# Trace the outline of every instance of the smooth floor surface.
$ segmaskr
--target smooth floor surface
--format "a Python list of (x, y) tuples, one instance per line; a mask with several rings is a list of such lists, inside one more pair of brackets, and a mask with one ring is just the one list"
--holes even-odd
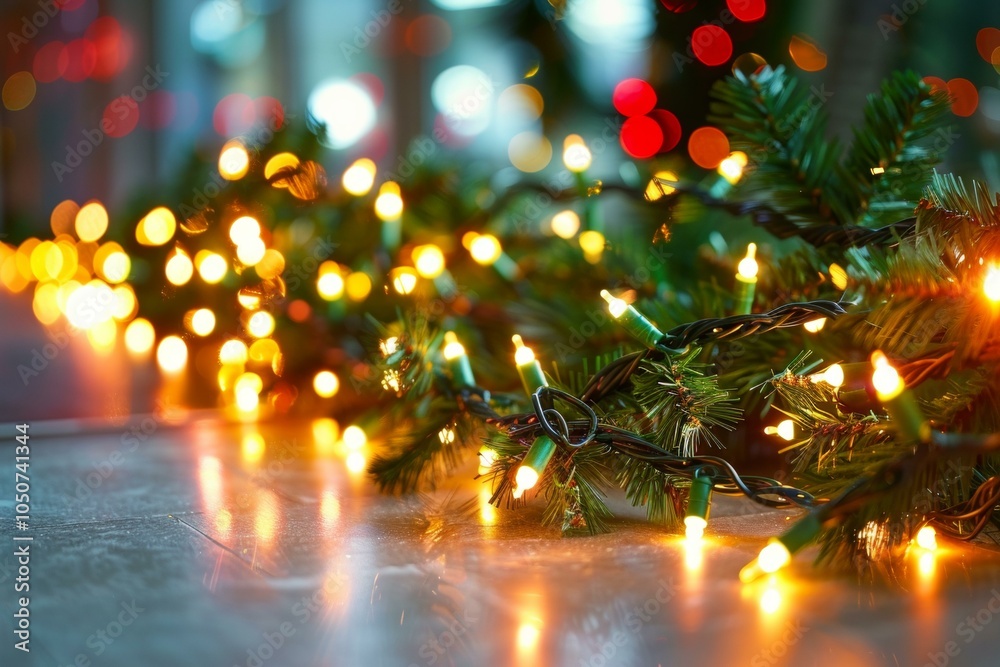
[(13, 426), (0, 426), (0, 506), (3, 510), (0, 561), (0, 665), (120, 665), (405, 667), (439, 665), (526, 665), (579, 667), (669, 665), (917, 666), (1000, 665), (1000, 552), (950, 543), (931, 556), (908, 555), (889, 582), (813, 568), (807, 554), (777, 578), (742, 586), (737, 572), (788, 520), (788, 513), (764, 513), (741, 499), (715, 503), (708, 541), (698, 553), (688, 550), (681, 539), (645, 522), (631, 507), (608, 536), (562, 539), (554, 529), (540, 527), (541, 503), (516, 511), (491, 508), (472, 478), (474, 465), (433, 494), (401, 499), (379, 495), (361, 471), (373, 448), (345, 452), (327, 421), (246, 426), (207, 420), (175, 426), (158, 419), (134, 417), (126, 424), (97, 431), (35, 423), (31, 432), (31, 529), (31, 573), (31, 654), (13, 650), (16, 566), (12, 531), (15, 444)]

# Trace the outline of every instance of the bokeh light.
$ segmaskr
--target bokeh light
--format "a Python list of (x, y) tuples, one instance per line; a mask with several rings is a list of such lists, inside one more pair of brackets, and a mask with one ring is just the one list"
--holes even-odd
[(136, 228), (136, 239), (140, 244), (150, 246), (159, 246), (168, 243), (174, 236), (177, 225), (176, 218), (171, 210), (165, 207), (157, 207), (148, 213), (139, 223)]
[(726, 0), (727, 7), (736, 19), (745, 22), (752, 22), (757, 21), (763, 18), (766, 12), (766, 0)]
[(485, 130), (491, 120), (495, 85), (488, 75), (483, 71), (470, 65), (457, 65), (440, 72), (431, 85), (431, 98), (436, 109), (442, 114), (450, 130), (462, 136), (474, 136)]
[(177, 373), (183, 370), (187, 363), (188, 355), (187, 345), (179, 336), (167, 336), (162, 340), (157, 348), (157, 362), (162, 371), (169, 374)]
[(730, 146), (726, 135), (719, 129), (712, 127), (702, 127), (693, 131), (688, 141), (688, 151), (691, 158), (698, 166), (707, 169), (714, 169), (730, 154)]
[(219, 172), (224, 179), (232, 181), (241, 179), (245, 176), (249, 169), (249, 154), (245, 146), (239, 141), (234, 140), (226, 143), (220, 153), (218, 164)]
[(26, 108), (34, 99), (37, 88), (35, 79), (31, 72), (21, 71), (10, 75), (4, 84), (2, 91), (2, 99), (5, 108), (10, 111), (17, 111)]
[(107, 211), (101, 203), (95, 201), (86, 203), (78, 212), (75, 219), (75, 230), (78, 238), (82, 241), (96, 241), (102, 237), (108, 228), (109, 220)]
[(322, 141), (330, 147), (336, 149), (346, 148), (354, 144), (375, 127), (377, 113), (375, 105), (370, 95), (365, 89), (353, 82), (340, 79), (329, 79), (319, 84), (309, 96), (307, 106), (310, 119), (317, 127)]
[(128, 325), (125, 331), (124, 338), (125, 344), (127, 349), (134, 354), (144, 354), (149, 352), (152, 348), (155, 341), (155, 331), (153, 325), (147, 320), (143, 318), (137, 318)]
[(804, 35), (796, 35), (791, 38), (789, 45), (789, 53), (793, 61), (800, 69), (810, 72), (819, 71), (825, 68), (827, 64), (827, 55), (817, 46), (813, 40)]
[(195, 263), (200, 276), (205, 283), (212, 284), (216, 284), (222, 281), (228, 270), (228, 266), (226, 260), (222, 256), (212, 252), (203, 250), (198, 253), (195, 258)]
[(953, 78), (947, 82), (947, 90), (951, 98), (951, 107), (954, 114), (961, 117), (967, 117), (972, 115), (978, 107), (979, 99), (978, 91), (975, 85), (967, 79), (963, 78)]
[(319, 371), (314, 377), (313, 382), (314, 391), (321, 397), (326, 398), (332, 397), (339, 391), (340, 383), (338, 377), (332, 372), (327, 370)]
[(568, 210), (564, 210), (554, 215), (551, 221), (551, 228), (554, 234), (564, 239), (569, 239), (576, 235), (581, 225), (579, 217), (574, 211)]
[(342, 177), (342, 183), (345, 191), (355, 196), (362, 196), (368, 193), (373, 187), (376, 174), (376, 165), (370, 158), (360, 158), (350, 165), (345, 171)]
[(659, 149), (659, 152), (667, 152), (675, 148), (680, 142), (682, 135), (682, 130), (680, 122), (675, 114), (667, 110), (661, 109), (655, 109), (648, 115), (659, 124), (663, 137), (662, 144)]
[(651, 85), (642, 79), (634, 78), (629, 78), (618, 83), (614, 90), (612, 98), (613, 104), (616, 110), (623, 115), (628, 117), (645, 115), (655, 107), (657, 100), (656, 94)]
[(651, 157), (659, 151), (664, 141), (663, 131), (658, 123), (648, 116), (636, 116), (627, 119), (622, 126), (620, 137), (621, 144), (626, 153), (635, 158), (642, 159)]
[(182, 286), (189, 282), (194, 273), (194, 267), (190, 256), (182, 249), (178, 247), (173, 250), (169, 256), (165, 266), (165, 274), (169, 282), (176, 286)]
[(542, 170), (550, 163), (552, 156), (552, 146), (548, 139), (543, 135), (533, 131), (525, 131), (514, 136), (508, 146), (508, 156), (512, 165), (519, 170), (526, 173), (534, 173)]
[(715, 66), (724, 64), (732, 56), (733, 48), (732, 41), (726, 30), (719, 26), (712, 24), (707, 24), (696, 28), (692, 34), (691, 41), (692, 52), (699, 61), (708, 66)]

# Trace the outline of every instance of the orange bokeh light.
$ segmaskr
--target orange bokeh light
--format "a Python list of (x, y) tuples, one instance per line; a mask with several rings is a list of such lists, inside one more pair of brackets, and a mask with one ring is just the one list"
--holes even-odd
[(692, 160), (699, 166), (706, 169), (714, 169), (730, 154), (730, 146), (726, 135), (719, 129), (712, 127), (701, 127), (691, 133), (688, 143), (688, 152)]

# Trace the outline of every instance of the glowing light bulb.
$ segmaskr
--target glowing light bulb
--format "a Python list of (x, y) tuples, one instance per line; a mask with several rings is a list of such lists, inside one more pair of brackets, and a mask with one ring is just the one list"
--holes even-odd
[(795, 431), (794, 422), (790, 419), (784, 419), (776, 426), (767, 426), (764, 430), (765, 434), (770, 435), (777, 435), (787, 441), (793, 440), (795, 436)]
[(219, 355), (220, 363), (227, 365), (241, 365), (246, 363), (248, 358), (248, 348), (241, 340), (235, 339), (231, 339), (221, 346)]
[(399, 185), (392, 181), (386, 181), (380, 188), (378, 196), (375, 202), (375, 211), (377, 216), (383, 221), (388, 221), (398, 219), (402, 214), (404, 206)]
[(205, 308), (201, 308), (190, 313), (189, 329), (198, 336), (204, 337), (210, 335), (215, 328), (216, 324), (216, 318), (212, 310)]
[(721, 161), (717, 168), (718, 173), (724, 177), (730, 183), (736, 183), (741, 177), (745, 168), (748, 163), (748, 158), (746, 154), (740, 151), (735, 151)]
[(498, 239), (494, 235), (484, 234), (476, 237), (471, 243), (469, 250), (472, 257), (479, 265), (487, 266), (495, 263), (502, 253), (502, 248)]
[(259, 393), (250, 387), (245, 386), (236, 388), (234, 393), (237, 407), (241, 412), (248, 413), (254, 412), (259, 407)]
[(645, 192), (646, 198), (650, 201), (658, 201), (662, 196), (672, 194), (677, 188), (662, 181), (679, 182), (679, 177), (674, 171), (658, 171), (647, 185)]
[(236, 253), (237, 257), (242, 264), (249, 267), (254, 266), (263, 259), (266, 253), (266, 247), (262, 239), (258, 238), (249, 239), (237, 246)]
[(578, 241), (581, 248), (587, 256), (598, 257), (603, 253), (606, 243), (605, 237), (601, 232), (594, 230), (587, 230), (580, 234)]
[(445, 333), (444, 339), (446, 344), (442, 352), (445, 359), (450, 361), (456, 359), (467, 354), (464, 347), (459, 341), (456, 334), (451, 331)]
[(199, 274), (203, 281), (209, 284), (216, 284), (222, 281), (228, 269), (226, 260), (220, 255), (207, 251), (200, 251), (195, 258), (195, 264)]
[(1000, 302), (1000, 269), (995, 265), (991, 265), (988, 269), (985, 276), (983, 284), (983, 291), (986, 298), (992, 302), (996, 303)]
[(775, 541), (764, 547), (758, 557), (759, 564), (762, 571), (769, 574), (777, 571), (789, 563), (791, 559), (791, 555), (787, 548), (782, 543)]
[(155, 341), (155, 331), (153, 325), (147, 320), (143, 318), (137, 318), (130, 323), (126, 328), (124, 338), (127, 349), (134, 354), (144, 354), (150, 351)]
[(161, 341), (157, 349), (157, 362), (162, 371), (169, 374), (176, 373), (184, 369), (186, 365), (188, 357), (188, 351), (185, 342), (180, 338), (176, 336), (168, 336)]
[(358, 451), (349, 453), (345, 460), (345, 465), (348, 471), (353, 474), (359, 474), (365, 471), (366, 461), (364, 454)]
[(693, 542), (701, 540), (706, 527), (710, 509), (713, 484), (710, 477), (696, 473), (692, 480), (689, 492), (686, 515), (684, 521), (686, 529), (686, 539)]
[(534, 469), (528, 466), (520, 465), (515, 475), (516, 487), (522, 492), (528, 490), (536, 486), (540, 476)]
[(886, 356), (881, 351), (877, 351), (872, 354), (872, 363), (874, 370), (872, 377), (872, 382), (880, 401), (887, 401), (899, 395), (904, 390), (905, 386), (897, 371), (889, 362)]
[(605, 300), (608, 303), (609, 311), (614, 318), (618, 318), (628, 310), (628, 304), (623, 300), (613, 296), (607, 289), (600, 291), (600, 294)]
[(131, 261), (128, 255), (122, 251), (113, 251), (105, 257), (103, 265), (101, 268), (101, 274), (109, 283), (114, 284), (123, 282), (128, 276), (131, 270)]
[(749, 243), (747, 249), (747, 254), (740, 262), (738, 266), (738, 277), (746, 281), (755, 281), (759, 270), (759, 266), (755, 259), (757, 247), (755, 243)]
[(700, 541), (703, 537), (705, 529), (707, 526), (707, 521), (701, 517), (695, 516), (687, 516), (684, 520), (686, 529), (685, 534), (687, 540), (692, 541)]
[(275, 319), (268, 311), (257, 311), (251, 316), (247, 322), (246, 328), (250, 335), (256, 338), (265, 338), (271, 335), (275, 328)]
[(398, 293), (403, 295), (407, 295), (413, 292), (417, 284), (417, 277), (414, 271), (406, 267), (400, 267), (391, 271), (393, 289)]
[(531, 348), (524, 345), (522, 337), (516, 334), (511, 338), (515, 346), (515, 363), (518, 365), (525, 365), (535, 361), (535, 356)]
[(937, 547), (936, 531), (931, 525), (924, 525), (918, 530), (915, 540), (917, 545), (922, 548), (929, 551), (934, 551)]
[(346, 449), (351, 450), (358, 450), (365, 446), (367, 439), (365, 432), (360, 426), (352, 425), (344, 429), (342, 436), (343, 443)]
[(834, 363), (824, 371), (813, 376), (814, 382), (824, 382), (837, 389), (843, 385), (845, 378), (844, 370), (841, 365)]
[(165, 244), (173, 238), (176, 230), (176, 217), (170, 209), (163, 207), (157, 207), (150, 211), (139, 223), (136, 228), (136, 237), (139, 244), (150, 246), (160, 246)]
[(575, 173), (579, 173), (584, 171), (591, 165), (592, 159), (592, 154), (580, 136), (576, 134), (570, 134), (564, 141), (563, 161), (566, 168)]
[(397, 336), (393, 336), (383, 340), (379, 343), (379, 347), (384, 357), (388, 357), (395, 353), (399, 348), (399, 340)]
[(440, 275), (445, 270), (445, 261), (444, 254), (438, 246), (431, 244), (416, 247), (413, 251), (412, 256), (417, 273), (424, 278), (432, 279)]
[(446, 427), (441, 429), (438, 433), (439, 441), (443, 444), (451, 444), (455, 442), (456, 436), (454, 429), (449, 427)]
[(816, 333), (823, 329), (826, 324), (827, 318), (820, 318), (803, 323), (803, 328), (808, 332), (812, 333)]
[(230, 239), (235, 245), (239, 246), (255, 239), (259, 239), (261, 231), (260, 223), (256, 219), (251, 216), (242, 216), (234, 221), (230, 227), (229, 234)]
[(249, 165), (249, 155), (243, 144), (237, 140), (233, 140), (224, 145), (219, 157), (218, 166), (221, 176), (225, 179), (231, 181), (239, 180), (248, 173)]
[(374, 162), (367, 158), (362, 158), (357, 160), (345, 170), (342, 179), (342, 183), (346, 191), (350, 194), (356, 196), (362, 196), (370, 192), (373, 186), (376, 173), (376, 166)]
[(569, 239), (576, 235), (581, 225), (579, 217), (576, 213), (570, 210), (564, 210), (554, 215), (551, 221), (551, 228), (554, 234), (564, 239)]
[(486, 446), (482, 446), (479, 451), (479, 463), (480, 471), (486, 470), (487, 472), (497, 460), (497, 454), (495, 450)]
[(313, 383), (313, 387), (318, 396), (325, 398), (329, 398), (335, 395), (339, 390), (339, 379), (332, 371), (324, 370), (319, 372), (314, 376)]
[(167, 261), (165, 268), (165, 273), (167, 278), (170, 283), (177, 286), (181, 286), (189, 282), (194, 272), (194, 267), (190, 256), (180, 248), (176, 248)]
[(319, 294), (324, 300), (331, 301), (339, 299), (343, 293), (345, 284), (343, 279), (339, 273), (335, 272), (330, 272), (321, 275), (317, 281), (317, 290)]

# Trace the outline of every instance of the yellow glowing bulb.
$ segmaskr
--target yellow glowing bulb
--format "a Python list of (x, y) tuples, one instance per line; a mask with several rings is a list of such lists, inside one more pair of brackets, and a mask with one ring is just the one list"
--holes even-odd
[(904, 390), (905, 386), (901, 377), (882, 352), (877, 351), (872, 354), (872, 363), (874, 370), (872, 377), (872, 383), (880, 401), (886, 401), (896, 397)]
[(353, 301), (362, 301), (367, 298), (371, 291), (372, 285), (371, 278), (365, 273), (360, 271), (349, 274), (345, 282), (345, 290), (349, 299)]
[(535, 360), (535, 356), (532, 349), (524, 345), (522, 337), (516, 334), (512, 338), (516, 349), (515, 354), (515, 361), (516, 365), (522, 365), (529, 364)]
[(535, 623), (528, 622), (520, 624), (517, 634), (517, 647), (523, 651), (526, 651), (536, 646), (541, 636), (541, 631)]
[(216, 318), (212, 310), (207, 308), (203, 308), (194, 311), (191, 315), (190, 322), (190, 330), (197, 335), (202, 337), (210, 335), (215, 328), (216, 324)]
[(234, 390), (237, 408), (242, 412), (253, 412), (259, 407), (259, 393), (250, 387), (241, 387)]
[(579, 173), (585, 170), (591, 165), (592, 159), (591, 153), (582, 139), (579, 135), (573, 134), (566, 137), (564, 142), (563, 161), (566, 168), (573, 172)]
[(338, 377), (332, 372), (327, 370), (319, 371), (314, 377), (313, 382), (313, 387), (317, 395), (324, 398), (329, 398), (335, 395), (339, 390), (340, 385)]
[(127, 349), (134, 354), (144, 354), (151, 350), (155, 340), (155, 333), (153, 325), (147, 320), (143, 318), (137, 318), (128, 325), (125, 331), (124, 338)]
[(600, 294), (608, 304), (611, 315), (617, 319), (627, 310), (628, 304), (623, 300), (613, 296), (608, 290), (602, 290)]
[(755, 256), (757, 247), (755, 243), (749, 243), (747, 249), (747, 253), (744, 259), (739, 262), (738, 269), (738, 274), (740, 278), (751, 282), (755, 280), (759, 270), (758, 264), (755, 259)]
[(247, 346), (240, 340), (236, 339), (232, 339), (221, 345), (219, 357), (221, 363), (225, 365), (238, 365), (245, 364), (248, 358), (248, 351)]
[(769, 574), (777, 571), (786, 565), (791, 561), (791, 555), (787, 548), (779, 541), (773, 541), (763, 548), (758, 557), (758, 563), (761, 570), (765, 573)]
[(128, 255), (122, 251), (113, 251), (105, 257), (101, 272), (104, 278), (110, 283), (115, 284), (123, 282), (128, 276), (131, 270), (131, 261)]
[(744, 169), (748, 162), (747, 155), (740, 151), (735, 151), (726, 158), (722, 160), (718, 166), (717, 171), (721, 175), (730, 183), (735, 183), (741, 178)]
[(368, 193), (373, 186), (376, 173), (376, 166), (374, 162), (367, 158), (361, 158), (354, 162), (343, 174), (342, 181), (345, 190), (349, 193), (355, 196), (362, 196)]
[(490, 469), (497, 460), (497, 452), (490, 447), (482, 446), (479, 451), (480, 468)]
[(816, 382), (820, 381), (825, 382), (835, 388), (839, 388), (843, 385), (845, 378), (844, 371), (840, 364), (833, 364), (822, 373), (816, 375)]
[(827, 318), (820, 318), (803, 323), (803, 326), (805, 330), (811, 333), (816, 333), (823, 329), (826, 323)]
[(532, 468), (528, 466), (522, 465), (518, 467), (515, 477), (516, 486), (521, 492), (533, 488), (537, 483), (539, 479), (539, 474)]
[(376, 214), (382, 221), (386, 221), (398, 219), (402, 214), (404, 206), (399, 185), (392, 181), (386, 181), (380, 188), (378, 196), (375, 202), (375, 210)]
[(244, 266), (253, 266), (262, 260), (266, 252), (266, 247), (263, 241), (259, 238), (252, 238), (237, 246), (236, 253), (239, 260)]
[(230, 227), (229, 234), (230, 238), (235, 245), (239, 246), (252, 240), (260, 238), (261, 228), (259, 222), (254, 218), (250, 216), (242, 216), (234, 221)]
[(790, 419), (784, 419), (776, 426), (767, 426), (764, 430), (765, 434), (770, 435), (777, 435), (787, 441), (793, 440), (795, 436), (794, 422)]
[(829, 270), (831, 281), (837, 289), (844, 290), (848, 284), (848, 275), (846, 270), (837, 264), (831, 264)]
[(234, 391), (238, 393), (242, 391), (251, 391), (258, 395), (263, 389), (263, 382), (261, 377), (255, 373), (243, 373), (238, 376), (233, 384)]
[(392, 336), (380, 342), (379, 347), (384, 357), (388, 357), (396, 352), (399, 348), (399, 342), (398, 337)]
[(931, 525), (924, 525), (918, 530), (915, 541), (917, 545), (922, 548), (929, 551), (934, 551), (937, 547), (936, 531)]
[(687, 516), (684, 520), (686, 531), (685, 530), (686, 539), (690, 541), (698, 541), (702, 539), (707, 526), (707, 522), (704, 518), (696, 516)]
[(451, 331), (446, 332), (444, 337), (445, 345), (442, 352), (445, 359), (450, 361), (458, 358), (466, 354), (465, 348), (459, 341), (456, 334)]
[(360, 426), (352, 425), (344, 429), (342, 436), (344, 447), (349, 450), (358, 450), (365, 446), (367, 439), (365, 432)]
[(768, 614), (774, 614), (780, 609), (782, 600), (781, 591), (775, 587), (767, 588), (762, 595), (759, 603), (762, 611)]
[(165, 273), (167, 278), (170, 283), (177, 286), (181, 286), (190, 281), (194, 271), (194, 267), (190, 256), (182, 250), (178, 248), (173, 251), (166, 264), (165, 269)]
[(185, 342), (180, 338), (176, 336), (168, 336), (161, 341), (157, 349), (157, 361), (160, 368), (166, 373), (176, 373), (182, 370), (186, 365), (188, 357), (188, 351)]
[(416, 270), (424, 278), (432, 279), (440, 275), (445, 270), (445, 260), (444, 255), (440, 248), (433, 244), (419, 246), (413, 250), (412, 256)]
[(163, 207), (157, 207), (150, 211), (139, 223), (136, 228), (136, 238), (141, 245), (160, 246), (165, 244), (171, 240), (175, 234), (177, 225), (175, 216), (170, 209)]
[(570, 210), (565, 210), (554, 215), (551, 221), (551, 227), (554, 234), (564, 239), (570, 239), (578, 232), (581, 223), (578, 215), (574, 212)]
[(220, 173), (224, 179), (234, 181), (239, 179), (246, 175), (249, 168), (249, 155), (243, 144), (235, 140), (226, 143), (219, 155), (218, 165)]
[(407, 267), (395, 268), (391, 274), (393, 287), (397, 293), (405, 295), (412, 293), (416, 286), (417, 282), (417, 277), (415, 273)]
[(587, 230), (580, 234), (579, 239), (579, 244), (586, 255), (598, 255), (603, 252), (606, 244), (606, 239), (602, 233), (594, 230)]
[(226, 260), (220, 255), (206, 251), (200, 251), (196, 256), (195, 260), (199, 274), (204, 281), (209, 284), (216, 284), (222, 281), (225, 276), (228, 269)]
[(86, 204), (77, 212), (75, 220), (75, 229), (78, 237), (81, 241), (88, 242), (98, 241), (108, 229), (109, 220), (107, 211), (101, 203), (95, 201)]
[(486, 234), (477, 236), (471, 243), (469, 250), (471, 255), (474, 260), (481, 265), (487, 266), (495, 263), (502, 253), (502, 249), (499, 240), (493, 235)]
[(248, 319), (246, 328), (252, 337), (259, 338), (265, 338), (271, 335), (275, 328), (275, 321), (273, 316), (267, 311), (257, 311)]
[(676, 190), (675, 186), (668, 185), (663, 181), (674, 182), (679, 182), (679, 177), (674, 171), (657, 171), (646, 187), (645, 194), (646, 198), (651, 201), (655, 201), (661, 198), (662, 196), (671, 194)]
[(995, 303), (1000, 301), (1000, 268), (992, 264), (987, 271), (984, 280), (983, 287), (984, 295), (991, 301)]
[(354, 474), (359, 474), (365, 471), (366, 464), (366, 460), (363, 453), (356, 451), (350, 453), (345, 460), (345, 464), (348, 471)]
[(335, 272), (322, 274), (317, 281), (317, 290), (320, 296), (325, 300), (332, 301), (340, 298), (344, 290), (344, 281), (340, 274)]
[(248, 434), (242, 439), (241, 446), (241, 454), (243, 459), (248, 462), (253, 463), (260, 461), (265, 452), (266, 444), (262, 436), (256, 432), (252, 434)]

